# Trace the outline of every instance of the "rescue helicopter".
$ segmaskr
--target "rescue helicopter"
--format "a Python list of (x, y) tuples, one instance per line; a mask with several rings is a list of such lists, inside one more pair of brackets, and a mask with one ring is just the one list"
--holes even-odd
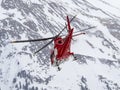
[[(75, 16), (70, 20), (68, 16), (65, 18), (67, 19), (67, 23), (63, 29), (55, 36), (47, 38), (38, 39), (28, 40), (12, 41), (9, 43), (19, 43), (28, 42), (32, 42), (41, 41), (50, 40), (48, 43), (34, 53), (35, 54), (37, 53), (46, 47), (53, 42), (54, 42), (54, 48), (51, 52), (50, 58), (51, 60), (51, 65), (53, 66), (57, 66), (59, 71), (61, 68), (59, 66), (62, 62), (66, 61), (70, 56), (73, 56), (73, 57), (76, 61), (76, 57), (74, 57), (74, 54), (75, 53), (71, 52), (71, 42), (73, 37), (84, 34), (86, 33), (82, 32), (81, 31), (84, 31), (90, 29), (95, 28), (95, 26), (84, 29), (80, 31), (80, 32), (81, 33), (73, 34), (74, 32), (74, 28), (72, 28), (70, 24), (76, 16)], [(63, 36), (65, 35), (61, 35), (61, 33), (66, 29), (68, 33), (66, 34), (68, 35)]]

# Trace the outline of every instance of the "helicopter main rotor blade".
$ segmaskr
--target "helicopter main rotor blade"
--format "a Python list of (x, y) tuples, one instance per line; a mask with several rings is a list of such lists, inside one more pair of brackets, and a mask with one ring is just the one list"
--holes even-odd
[(80, 30), (79, 32), (88, 30), (94, 28), (96, 28), (96, 26), (92, 26), (94, 27), (90, 27), (85, 29)]
[(46, 47), (53, 42), (54, 39), (53, 39), (41, 48), (35, 52), (34, 51), (34, 55)]
[[(84, 29), (83, 29), (79, 31), (73, 32), (74, 36), (73, 34), (73, 38), (75, 35), (76, 37), (78, 33), (79, 36), (79, 34), (83, 34), (85, 33), (80, 33), (78, 32), (86, 31), (90, 29), (97, 27), (95, 26), (91, 27), (88, 28)], [(60, 35), (63, 36), (67, 36), (65, 35)]]
[(56, 36), (52, 37), (39, 39), (27, 40), (14, 41), (9, 42), (11, 43), (19, 43), (30, 42), (43, 41), (51, 39), (52, 39)]

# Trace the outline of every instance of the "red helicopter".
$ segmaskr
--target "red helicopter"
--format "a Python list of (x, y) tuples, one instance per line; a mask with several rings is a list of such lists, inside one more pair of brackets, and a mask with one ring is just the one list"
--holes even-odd
[[(56, 37), (54, 40), (54, 49), (51, 54), (51, 64), (57, 66), (58, 66), (58, 70), (59, 68), (59, 64), (64, 61), (70, 56), (73, 56), (75, 59), (74, 55), (73, 51), (72, 53), (70, 49), (72, 37), (75, 36), (76, 36), (79, 34), (74, 35), (73, 34), (73, 30), (75, 29), (71, 28), (70, 23), (70, 21), (67, 15), (67, 30), (68, 34), (63, 38), (60, 36)], [(84, 34), (86, 33), (78, 33), (80, 34), (79, 35)], [(74, 18), (75, 17), (71, 18), (74, 19)]]
[[(28, 42), (43, 41), (51, 39), (51, 41), (50, 41), (45, 45), (34, 53), (35, 54), (40, 51), (46, 47), (54, 41), (54, 48), (51, 53), (50, 57), (51, 61), (51, 65), (59, 67), (58, 68), (59, 71), (60, 69), (59, 65), (67, 59), (68, 57), (72, 56), (75, 58), (73, 59), (77, 59), (74, 57), (74, 53), (73, 52), (72, 53), (70, 49), (72, 37), (84, 34), (86, 33), (80, 33), (73, 35), (74, 28), (71, 28), (70, 22), (74, 20), (73, 19), (77, 16), (74, 16), (70, 21), (68, 15), (67, 17), (67, 25), (61, 30), (59, 34), (53, 37), (45, 38), (41, 39), (27, 40), (16, 41), (12, 41), (11, 43), (15, 43)], [(68, 33), (65, 37), (64, 35), (60, 36), (60, 35), (67, 27), (67, 31)], [(80, 31), (84, 31), (92, 28), (95, 28), (95, 25), (94, 27), (90, 27), (86, 29)]]

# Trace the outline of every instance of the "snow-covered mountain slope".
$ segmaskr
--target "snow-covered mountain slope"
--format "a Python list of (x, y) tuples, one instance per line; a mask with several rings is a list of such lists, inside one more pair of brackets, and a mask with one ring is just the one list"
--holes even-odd
[[(0, 90), (120, 90), (120, 8), (119, 1), (115, 0), (1, 0), (0, 11)], [(32, 39), (43, 38), (53, 36), (59, 33), (64, 26), (66, 21), (67, 14), (71, 19), (74, 15), (78, 15), (71, 23), (75, 31), (79, 31), (83, 29), (87, 28), (91, 26), (95, 26), (97, 27), (84, 32), (87, 34), (75, 37), (72, 43), (71, 50), (74, 52), (78, 60), (73, 62), (71, 57), (65, 63), (61, 64), (61, 71), (56, 71), (58, 70), (50, 65), (50, 52), (53, 47), (53, 44), (49, 45), (49, 46), (38, 53), (33, 57), (33, 53), (47, 43), (49, 41), (40, 42), (36, 42), (13, 44), (9, 43), (9, 41), (14, 40)], [(64, 34), (67, 32), (65, 31), (62, 33)]]

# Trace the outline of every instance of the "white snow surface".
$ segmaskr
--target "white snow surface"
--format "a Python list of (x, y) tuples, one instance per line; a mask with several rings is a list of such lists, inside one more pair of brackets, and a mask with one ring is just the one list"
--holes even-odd
[[(21, 52), (23, 47), (28, 45), (28, 43), (22, 44), (9, 44), (4, 47), (3, 46), (1, 50), (5, 52), (1, 53), (0, 60), (0, 72), (2, 72), (2, 74), (0, 74), (0, 90), (16, 90), (12, 82), (14, 77), (18, 75), (16, 74), (22, 70), (30, 70), (30, 71), (34, 70), (34, 72), (31, 72), (31, 75), (36, 76), (38, 76), (44, 79), (46, 79), (49, 75), (54, 76), (51, 80), (47, 85), (44, 83), (40, 84), (38, 83), (34, 83), (32, 84), (40, 89), (38, 90), (46, 90), (44, 89), (51, 90), (82, 90), (80, 86), (87, 86), (88, 89), (85, 90), (107, 90), (106, 86), (100, 81), (98, 76), (101, 75), (105, 77), (108, 80), (112, 81), (117, 84), (120, 85), (120, 71), (119, 64), (117, 67), (105, 65), (100, 62), (99, 58), (109, 59), (114, 61), (118, 61), (119, 58), (120, 60), (120, 50), (117, 51), (119, 52), (115, 52), (112, 48), (108, 48), (102, 45), (102, 38), (96, 38), (96, 36), (92, 35), (90, 35), (86, 33), (86, 35), (83, 35), (75, 37), (75, 41), (72, 41), (71, 51), (72, 51), (77, 54), (89, 56), (93, 57), (97, 60), (91, 62), (88, 58), (87, 60), (87, 64), (78, 63), (78, 62), (71, 60), (74, 59), (70, 57), (67, 61), (61, 64), (60, 67), (63, 68), (59, 71), (57, 71), (56, 67), (52, 67), (49, 61), (49, 67), (46, 65), (40, 67), (38, 63), (36, 63), (37, 59), (36, 56), (32, 56), (32, 60), (29, 56), (30, 55), (17, 54), (20, 50)], [(64, 5), (68, 12), (67, 11), (64, 15), (68, 14), (68, 15), (72, 13), (73, 16), (78, 13), (77, 19), (88, 23), (92, 25), (93, 26), (97, 26), (95, 30), (94, 28), (92, 32), (101, 31), (106, 38), (111, 42), (118, 47), (120, 47), (120, 41), (111, 35), (107, 27), (101, 24), (98, 19), (94, 18), (90, 18), (83, 15), (77, 12), (79, 11), (79, 6), (75, 5), (72, 0), (48, 0), (48, 2), (52, 1), (61, 5)], [(107, 13), (115, 15), (118, 17), (120, 16), (120, 7), (119, 0), (86, 0), (91, 3), (96, 7), (107, 12)], [(34, 20), (36, 24), (38, 23), (32, 15), (26, 16), (26, 19), (19, 13), (16, 9), (7, 11), (0, 7), (1, 12), (0, 15), (0, 20), (8, 17), (3, 13), (9, 12), (14, 13), (15, 13), (14, 20), (16, 20), (23, 24), (24, 20), (28, 19)], [(46, 10), (50, 7), (45, 3), (46, 6), (44, 10), (48, 18), (48, 19), (52, 21), (50, 22), (57, 25), (56, 22), (63, 23), (64, 25), (65, 21), (61, 18), (56, 16), (57, 15), (52, 15)], [(98, 16), (102, 18), (104, 17), (106, 18), (110, 17), (104, 14), (99, 11), (97, 13), (93, 10), (89, 11), (88, 13), (94, 16)], [(36, 3), (41, 4), (40, 1), (42, 2), (42, 0), (26, 0), (25, 2), (30, 4), (31, 3)], [(46, 33), (46, 35), (41, 31), (37, 32), (42, 35), (40, 36), (47, 37), (52, 36), (51, 32)], [(11, 54), (14, 49), (16, 52), (16, 56), (10, 57), (12, 58), (7, 57), (10, 52)], [(93, 44), (96, 48), (91, 48), (89, 44), (85, 42), (88, 41)], [(86, 83), (81, 82), (82, 77), (86, 78)], [(100, 1), (104, 1), (110, 4), (111, 6), (107, 5)], [(104, 53), (100, 52), (99, 47), (100, 49), (101, 47), (104, 52)], [(113, 52), (116, 56), (116, 59), (113, 58)], [(25, 35), (21, 35), (24, 37), (21, 39), (26, 39)], [(18, 65), (17, 61), (18, 62), (19, 60), (20, 64)], [(32, 53), (28, 50), (26, 52)], [(19, 19), (23, 19), (20, 22)], [(83, 7), (84, 9), (87, 7)], [(77, 31), (75, 27), (75, 31)], [(118, 89), (114, 89), (112, 90), (116, 90)]]

